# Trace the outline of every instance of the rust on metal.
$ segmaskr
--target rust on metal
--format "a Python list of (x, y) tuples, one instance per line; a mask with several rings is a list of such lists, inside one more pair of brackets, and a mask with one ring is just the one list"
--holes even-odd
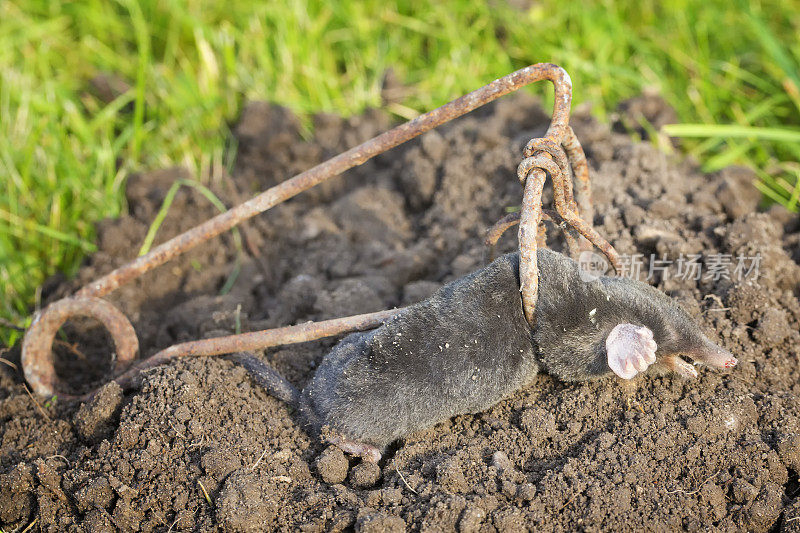
[[(537, 246), (536, 232), (540, 223), (542, 206), (541, 197), (546, 176), (544, 170), (536, 167), (525, 183), (523, 201), (520, 217), (520, 225), (518, 233), (520, 256), (519, 270), (520, 274), (520, 290), (522, 297), (523, 311), (529, 324), (535, 324), (535, 307), (538, 297), (538, 279)], [(547, 161), (557, 168), (556, 164), (549, 160)]]
[[(509, 229), (519, 223), (520, 219), (520, 210), (506, 215), (499, 220), (487, 230), (484, 240), (484, 244), (490, 249), (489, 256), (490, 261), (495, 260), (495, 250), (496, 244), (502, 235)], [(559, 215), (554, 210), (542, 208), (542, 221), (549, 221), (559, 226), (563, 227), (563, 221)], [(537, 246), (542, 247), (546, 247), (546, 227), (541, 223), (537, 231)]]
[[(571, 257), (577, 259), (581, 251), (582, 251), (574, 234), (575, 230), (569, 227), (561, 217), (555, 210), (543, 208), (541, 218), (542, 222), (538, 228), (537, 241), (537, 246), (545, 249), (547, 232), (543, 222), (547, 221), (551, 222), (558, 227), (564, 230), (564, 237)], [(486, 231), (486, 235), (484, 239), (484, 244), (490, 249), (489, 256), (491, 262), (495, 259), (495, 250), (496, 244), (502, 235), (509, 229), (520, 222), (520, 212), (518, 211), (504, 216)]]
[[(499, 239), (505, 232), (508, 229), (519, 223), (520, 217), (520, 212), (518, 211), (506, 215), (499, 220), (487, 230), (484, 240), (484, 244), (489, 247), (494, 247)], [(545, 215), (543, 214), (543, 220)]]
[(571, 82), (567, 73), (556, 65), (545, 63), (529, 66), (498, 79), (476, 90), (371, 139), (267, 190), (253, 198), (158, 246), (147, 254), (138, 258), (85, 286), (78, 292), (77, 296), (103, 296), (153, 268), (164, 263), (199, 244), (232, 228), (238, 224), (302, 192), (367, 161), (377, 155), (416, 137), (434, 128), (533, 82), (551, 79), (555, 86), (555, 101), (552, 121), (547, 135), (561, 139), (567, 127), (571, 97)]
[(405, 308), (389, 310), (291, 326), (187, 342), (171, 346), (140, 362), (114, 379), (122, 388), (130, 388), (136, 381), (142, 371), (162, 364), (176, 358), (192, 356), (209, 356), (227, 354), (243, 351), (261, 350), (272, 347), (306, 342), (354, 331), (361, 331), (374, 328), (401, 313)]
[[(521, 211), (516, 211), (506, 215), (500, 219), (486, 231), (486, 235), (483, 242), (487, 246), (494, 246), (505, 232), (512, 227), (519, 223), (521, 215)], [(552, 223), (560, 228), (564, 229), (567, 227), (566, 224), (556, 210), (546, 208), (542, 208), (542, 221), (547, 221)], [(542, 233), (541, 228), (538, 232)]]
[(582, 219), (571, 209), (565, 188), (554, 185), (554, 201), (556, 209), (565, 221), (568, 224), (576, 230), (585, 238), (604, 253), (611, 263), (617, 273), (622, 271), (620, 258), (618, 254), (611, 244), (606, 241), (593, 227)]
[[(158, 246), (149, 252), (80, 289), (75, 296), (50, 305), (36, 319), (26, 335), (23, 345), (23, 362), (26, 378), (38, 395), (54, 394), (59, 388), (53, 365), (51, 349), (55, 332), (70, 316), (87, 315), (97, 318), (109, 329), (116, 344), (119, 362), (132, 362), (138, 348), (138, 342), (130, 322), (111, 304), (98, 299), (155, 267), (326, 180), (363, 163), (375, 156), (530, 83), (549, 79), (554, 84), (555, 98), (552, 119), (544, 139), (533, 139), (526, 149), (526, 158), (520, 166), (520, 177), (525, 183), (519, 230), (521, 288), (526, 316), (532, 325), (538, 288), (536, 257), (538, 228), (542, 217), (541, 195), (547, 171), (553, 181), (558, 214), (568, 224), (604, 252), (617, 269), (618, 257), (611, 246), (580, 218), (572, 193), (571, 168), (580, 182), (581, 215), (588, 216), (584, 205), (591, 207), (588, 170), (582, 150), (568, 123), (572, 96), (571, 81), (566, 71), (553, 64), (543, 63), (525, 67), (367, 141), (263, 192), (253, 198)], [(221, 354), (304, 341), (375, 326), (400, 311), (395, 310), (290, 327), (180, 344), (169, 348), (140, 363), (117, 378), (124, 383), (130, 381), (144, 369), (179, 356)]]
[[(527, 320), (533, 327), (535, 323), (535, 306), (538, 299), (538, 292), (537, 233), (539, 224), (542, 218), (542, 193), (547, 173), (554, 184), (554, 191), (558, 189), (557, 183), (562, 175), (561, 165), (557, 162), (546, 152), (540, 152), (535, 155), (524, 159), (518, 167), (517, 172), (519, 179), (524, 182), (524, 190), (522, 206), (520, 213), (520, 226), (518, 232), (518, 236), (520, 255), (520, 288), (524, 313)], [(546, 146), (548, 143), (536, 143)], [(560, 159), (557, 154), (555, 159)]]
[(25, 376), (35, 393), (44, 396), (58, 395), (64, 399), (72, 396), (64, 392), (55, 371), (52, 344), (57, 331), (70, 317), (79, 316), (91, 317), (99, 321), (109, 332), (114, 342), (117, 356), (116, 361), (118, 367), (126, 367), (135, 360), (138, 349), (138, 341), (133, 327), (124, 314), (106, 300), (91, 298), (68, 298), (57, 301), (36, 315), (23, 341), (21, 359)]
[(547, 248), (547, 229), (544, 223), (546, 216), (543, 211), (542, 216), (542, 220), (537, 230), (537, 248)]
[(594, 218), (591, 188), (588, 165), (585, 153), (572, 128), (568, 127), (566, 131), (567, 135), (562, 144), (572, 166), (572, 170), (575, 177), (577, 186), (579, 214), (586, 221), (591, 224)]
[[(524, 158), (518, 168), (518, 176), (525, 186), (519, 232), (520, 260), (520, 274), (525, 315), (531, 326), (535, 325), (535, 305), (538, 292), (538, 270), (536, 266), (536, 237), (533, 223), (538, 225), (540, 218), (535, 216), (536, 210), (526, 202), (541, 203), (541, 191), (538, 184), (545, 172), (550, 175), (553, 186), (555, 209), (569, 228), (564, 227), (570, 253), (574, 258), (581, 249), (588, 249), (591, 243), (604, 253), (617, 272), (621, 272), (621, 262), (617, 252), (591, 225), (593, 218), (590, 181), (585, 154), (572, 128), (567, 124), (569, 107), (571, 99), (571, 85), (561, 82), (562, 100), (566, 103), (567, 115), (557, 117), (564, 122), (564, 127), (556, 127), (556, 112), (555, 108), (553, 121), (544, 138), (534, 138), (528, 142), (523, 152)], [(573, 191), (573, 173), (577, 184), (579, 198), (577, 203)], [(533, 175), (537, 183), (529, 193), (528, 183)], [(556, 86), (556, 101), (559, 101), (558, 82), (553, 82)], [(505, 227), (496, 229), (502, 233), (509, 225), (507, 220)], [(573, 229), (579, 236), (577, 241), (572, 234)]]
[(534, 138), (526, 146), (523, 154), (525, 158), (518, 169), (518, 177), (524, 181), (524, 177), (521, 173), (525, 165), (533, 164), (533, 161), (530, 161), (534, 155), (542, 155), (539, 153), (545, 153), (557, 163), (563, 176), (569, 177), (569, 164), (565, 153), (561, 146), (546, 138)]

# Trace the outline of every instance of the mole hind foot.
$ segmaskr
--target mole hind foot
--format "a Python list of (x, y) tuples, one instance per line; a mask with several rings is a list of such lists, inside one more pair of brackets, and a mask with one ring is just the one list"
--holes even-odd
[(663, 365), (670, 370), (687, 379), (693, 379), (698, 377), (698, 373), (694, 366), (677, 356), (668, 356), (663, 358)]
[(606, 340), (608, 364), (612, 371), (623, 379), (630, 379), (643, 372), (656, 360), (655, 354), (657, 347), (652, 331), (645, 327), (627, 323), (623, 323), (614, 327)]
[(350, 440), (340, 436), (329, 435), (326, 439), (328, 442), (338, 447), (344, 452), (352, 455), (361, 457), (364, 461), (376, 463), (381, 459), (381, 452), (375, 446)]

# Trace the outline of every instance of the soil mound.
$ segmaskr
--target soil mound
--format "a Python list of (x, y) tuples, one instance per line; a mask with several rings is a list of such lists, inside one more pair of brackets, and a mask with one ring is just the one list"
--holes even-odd
[[(285, 405), (260, 390), (243, 371), (222, 357), (185, 360), (149, 371), (141, 390), (127, 396), (112, 385), (87, 406), (55, 401), (35, 406), (16, 370), (0, 364), (0, 526), (10, 531), (32, 522), (43, 531), (286, 530), (355, 531), (677, 530), (800, 530), (799, 303), (800, 229), (797, 218), (777, 209), (758, 213), (752, 173), (736, 168), (704, 175), (693, 162), (669, 156), (577, 111), (571, 121), (587, 153), (593, 178), (596, 227), (647, 279), (673, 296), (741, 363), (731, 374), (702, 370), (699, 380), (648, 376), (627, 389), (614, 379), (567, 385), (545, 375), (485, 413), (459, 417), (409, 437), (391, 448), (379, 466), (363, 465), (308, 438)], [(202, 246), (109, 296), (134, 323), (145, 356), (179, 341), (380, 310), (413, 302), (486, 263), (483, 230), (520, 202), (521, 188), (514, 174), (524, 142), (545, 132), (549, 119), (534, 99), (521, 95), (491, 105), (363, 165), (264, 214), (241, 229), (243, 247), (229, 234)], [(302, 140), (296, 118), (281, 108), (259, 103), (248, 105), (236, 129), (238, 156), (232, 173), (213, 176), (212, 189), (229, 206), (390, 127), (388, 118), (377, 111), (347, 120), (317, 116), (313, 139)], [(100, 224), (99, 247), (75, 280), (49, 283), (44, 296), (53, 300), (134, 257), (170, 185), (186, 173), (175, 169), (139, 175), (127, 184), (130, 215)], [(75, 321), (58, 347), (60, 374), (79, 390), (104, 374), (110, 342), (94, 323)], [(303, 386), (335, 339), (267, 351), (264, 357), (297, 386)], [(216, 210), (199, 191), (180, 190), (159, 234), (159, 242), (214, 215)], [(517, 241), (513, 230), (500, 241), (500, 251), (512, 251)], [(563, 248), (559, 231), (549, 230), (551, 248)], [(3, 355), (18, 364), (18, 352)]]

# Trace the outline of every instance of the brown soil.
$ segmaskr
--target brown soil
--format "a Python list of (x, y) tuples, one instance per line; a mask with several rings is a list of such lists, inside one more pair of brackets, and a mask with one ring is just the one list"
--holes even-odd
[[(6, 532), (29, 524), (46, 531), (262, 530), (355, 531), (672, 530), (800, 530), (799, 322), (800, 234), (797, 219), (777, 209), (758, 213), (752, 174), (739, 168), (703, 175), (692, 162), (670, 157), (577, 111), (572, 120), (592, 167), (598, 229), (623, 253), (662, 254), (675, 261), (682, 253), (762, 255), (761, 277), (754, 281), (657, 279), (657, 285), (679, 300), (741, 363), (731, 374), (702, 369), (700, 379), (688, 382), (672, 376), (643, 378), (631, 389), (612, 379), (568, 385), (545, 375), (482, 415), (458, 417), (395, 444), (376, 468), (314, 442), (300, 429), (290, 409), (253, 384), (243, 370), (221, 357), (186, 360), (149, 371), (141, 390), (127, 395), (110, 385), (88, 406), (52, 401), (35, 405), (17, 371), (0, 364), (0, 524)], [(230, 234), (203, 246), (114, 293), (110, 298), (135, 323), (145, 356), (174, 342), (249, 330), (379, 310), (415, 301), (485, 263), (482, 232), (522, 197), (514, 172), (524, 142), (543, 133), (549, 118), (531, 98), (520, 96), (502, 101), (380, 157), (259, 217), (243, 230), (245, 249), (239, 253)], [(236, 128), (239, 150), (233, 173), (213, 176), (213, 188), (229, 206), (389, 127), (389, 119), (377, 112), (348, 120), (318, 116), (313, 139), (302, 140), (296, 119), (280, 108), (252, 103)], [(56, 280), (44, 289), (47, 300), (58, 297), (133, 257), (170, 184), (185, 172), (167, 169), (131, 178), (127, 188), (130, 216), (100, 224), (99, 247), (75, 281)], [(76, 322), (69, 327), (68, 340), (58, 345), (60, 374), (80, 390), (103, 377), (109, 342), (92, 323)], [(305, 384), (335, 339), (267, 351), (265, 358), (298, 386)], [(214, 215), (215, 209), (196, 191), (180, 192), (159, 234), (162, 240)], [(242, 269), (229, 293), (220, 294), (239, 257)], [(637, 114), (665, 114), (649, 102), (629, 107)], [(516, 242), (513, 230), (500, 241), (504, 252)], [(558, 232), (550, 230), (552, 248), (562, 249)], [(17, 349), (3, 356), (19, 364)]]

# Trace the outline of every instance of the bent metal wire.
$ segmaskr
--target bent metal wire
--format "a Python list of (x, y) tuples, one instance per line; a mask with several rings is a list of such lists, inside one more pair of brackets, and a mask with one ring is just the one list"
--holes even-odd
[[(86, 398), (66, 394), (54, 368), (52, 345), (57, 330), (72, 316), (88, 316), (100, 321), (112, 336), (116, 349), (116, 381), (123, 387), (134, 387), (142, 370), (181, 356), (218, 355), (308, 341), (347, 332), (374, 328), (403, 310), (397, 309), (318, 322), (177, 344), (137, 363), (138, 340), (130, 321), (117, 309), (102, 297), (159, 265), (318, 184), (436, 127), (533, 82), (550, 80), (555, 86), (555, 100), (551, 123), (544, 138), (531, 139), (524, 151), (524, 158), (518, 168), (518, 176), (524, 187), (522, 207), (518, 219), (513, 216), (496, 224), (490, 237), (495, 243), (504, 230), (519, 222), (520, 276), (524, 314), (531, 325), (535, 324), (535, 306), (538, 294), (537, 237), (542, 216), (542, 190), (548, 173), (553, 181), (555, 212), (548, 210), (546, 217), (552, 220), (560, 219), (582, 236), (581, 246), (595, 245), (603, 252), (618, 272), (620, 263), (617, 251), (591, 227), (592, 213), (591, 192), (588, 167), (583, 149), (568, 122), (572, 96), (571, 78), (561, 67), (547, 62), (525, 67), (371, 139), (267, 190), (247, 201), (177, 236), (82, 288), (75, 295), (50, 304), (35, 316), (22, 344), (22, 363), (25, 376), (35, 393), (45, 396), (57, 395), (66, 399)], [(577, 179), (578, 202), (574, 198), (571, 172)], [(576, 247), (575, 239), (569, 239), (571, 247)]]

